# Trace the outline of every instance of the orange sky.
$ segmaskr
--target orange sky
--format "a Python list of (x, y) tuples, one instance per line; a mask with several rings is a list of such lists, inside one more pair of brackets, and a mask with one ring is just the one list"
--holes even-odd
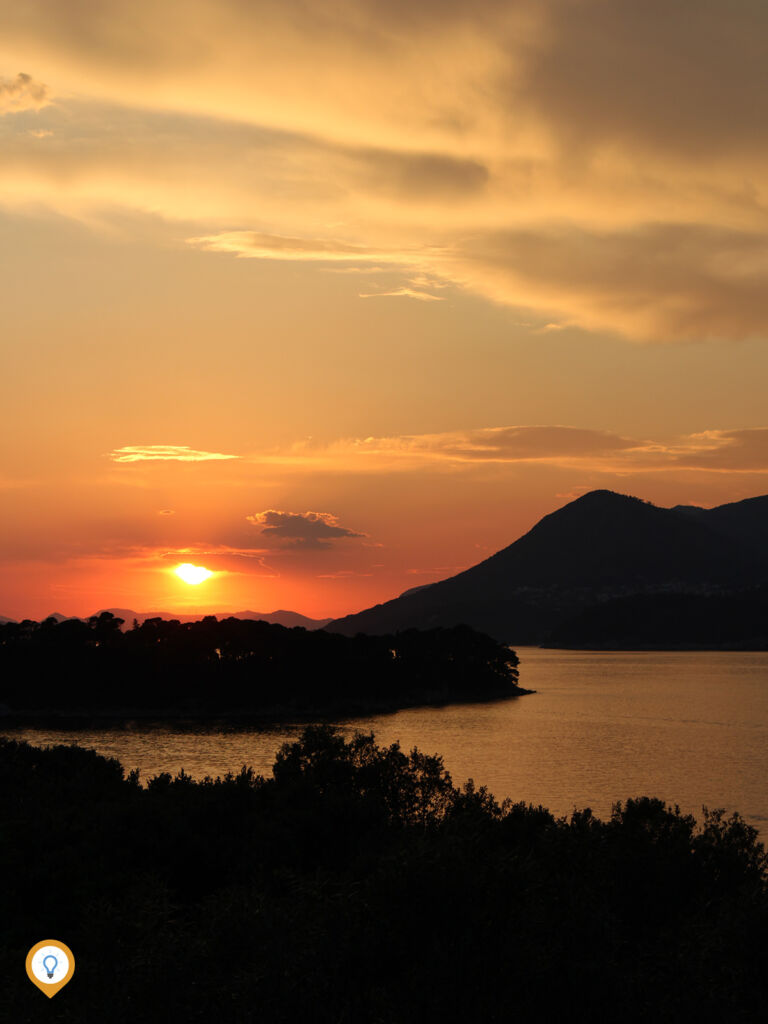
[[(169, 610), (293, 609), (318, 616), (346, 613), (465, 568), (513, 540), (542, 516), (588, 488), (608, 487), (663, 503), (715, 504), (767, 492), (768, 244), (766, 204), (768, 9), (749, 0), (669, 4), (668, 0), (421, 0), (168, 0), (37, 0), (0, 11), (0, 398), (0, 615), (87, 614), (106, 606)], [(168, 572), (179, 561), (206, 565), (215, 577), (192, 588)]]

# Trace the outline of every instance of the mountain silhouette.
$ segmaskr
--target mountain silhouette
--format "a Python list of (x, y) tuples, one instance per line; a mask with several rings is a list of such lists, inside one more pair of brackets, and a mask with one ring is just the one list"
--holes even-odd
[[(314, 619), (289, 610), (278, 610), (268, 613), (247, 610), (235, 612), (209, 613), (204, 614), (214, 614), (217, 619), (235, 618), (239, 619), (258, 620), (281, 625), (290, 628), (298, 626), (308, 629), (320, 629), (330, 622), (330, 618), (320, 619)], [(161, 618), (167, 620), (176, 619), (182, 622), (191, 622), (200, 620), (204, 617), (203, 613), (180, 614), (168, 612), (137, 612), (130, 609), (118, 608), (107, 608), (95, 613), (98, 615), (105, 611), (124, 620), (126, 627), (131, 628), (134, 619), (141, 623), (150, 618)]]
[(762, 510), (768, 509), (768, 496), (709, 510), (692, 508), (664, 509), (637, 498), (596, 489), (541, 519), (527, 534), (489, 558), (451, 578), (406, 593), (390, 601), (334, 621), (326, 629), (347, 634), (361, 632), (386, 633), (414, 627), (427, 628), (465, 623), (510, 643), (542, 643), (555, 625), (577, 612), (599, 602), (633, 594), (667, 591), (709, 593), (743, 588), (768, 580), (768, 547)]
[[(332, 621), (330, 618), (314, 619), (289, 610), (277, 610), (268, 614), (246, 610), (238, 612), (213, 613), (218, 620), (230, 618), (265, 621), (291, 628), (298, 626), (310, 630), (321, 629)], [(130, 629), (135, 619), (140, 624), (148, 619), (157, 618), (187, 622), (199, 621), (209, 613), (197, 613), (181, 614), (169, 612), (138, 612), (132, 609), (115, 607), (111, 607), (98, 610), (93, 617), (97, 617), (105, 612), (124, 621), (123, 629)], [(55, 612), (45, 618), (52, 618), (59, 622), (81, 617), (75, 616), (68, 616)], [(16, 620), (0, 616), (0, 624)]]
[(678, 506), (671, 511), (680, 511), (694, 517), (718, 532), (748, 545), (761, 557), (768, 558), (768, 495), (755, 497), (709, 509), (700, 508), (695, 506)]

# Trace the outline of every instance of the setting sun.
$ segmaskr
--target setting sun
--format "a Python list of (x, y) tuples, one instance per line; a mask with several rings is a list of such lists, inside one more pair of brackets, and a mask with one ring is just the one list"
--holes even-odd
[(194, 565), (190, 563), (184, 563), (175, 567), (173, 571), (184, 583), (191, 585), (197, 585), (205, 581), (215, 574), (204, 567)]

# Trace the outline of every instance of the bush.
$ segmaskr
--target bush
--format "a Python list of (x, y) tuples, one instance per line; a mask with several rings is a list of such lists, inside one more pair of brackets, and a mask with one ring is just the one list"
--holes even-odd
[(758, 1019), (768, 994), (764, 965), (768, 943), (765, 854), (754, 830), (739, 817), (707, 812), (702, 824), (653, 798), (627, 800), (604, 823), (585, 810), (557, 820), (544, 808), (496, 800), (484, 789), (454, 785), (438, 756), (376, 745), (371, 734), (346, 739), (328, 727), (313, 727), (280, 750), (270, 780), (244, 771), (215, 780), (161, 775), (142, 787), (116, 763), (75, 747), (38, 748), (0, 740), (0, 871), (8, 883), (0, 896), (0, 955), (4, 964), (6, 1018), (18, 1023), (50, 1020), (51, 1005), (27, 981), (22, 966), (27, 949), (42, 937), (54, 935), (71, 945), (77, 958), (76, 977), (55, 1003), (60, 1021), (153, 1021), (380, 1022), (552, 1020), (589, 1014), (604, 1020)]

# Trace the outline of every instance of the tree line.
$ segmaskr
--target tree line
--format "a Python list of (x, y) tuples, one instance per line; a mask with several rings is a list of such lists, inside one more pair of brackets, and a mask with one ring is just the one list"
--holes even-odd
[(77, 957), (76, 977), (55, 1003), (60, 1020), (125, 1024), (174, 1020), (210, 1022), (425, 1024), (432, 1022), (598, 1020), (602, 1021), (762, 1020), (768, 995), (768, 895), (766, 856), (753, 828), (736, 815), (706, 812), (701, 823), (656, 799), (643, 797), (616, 804), (609, 820), (597, 820), (587, 808), (557, 819), (542, 807), (497, 800), (482, 787), (454, 785), (439, 756), (377, 745), (369, 733), (347, 739), (328, 727), (312, 727), (278, 752), (270, 779), (250, 771), (196, 782), (185, 774), (156, 776), (143, 785), (135, 772), (126, 777), (119, 763), (78, 747), (40, 748), (0, 739), (0, 949), (7, 1019), (24, 1024), (50, 1021), (51, 1006), (28, 981), (23, 970), (25, 951), (44, 936), (67, 942)]
[(434, 701), (523, 692), (518, 688), (518, 658), (513, 650), (466, 626), (418, 631), (410, 630), (387, 636), (346, 636), (250, 620), (205, 618), (192, 623), (151, 618), (123, 632), (123, 621), (106, 612), (88, 619), (0, 624), (0, 701), (12, 710), (153, 710), (195, 714), (246, 713), (277, 709), (309, 712), (351, 703), (394, 702), (421, 699)]

